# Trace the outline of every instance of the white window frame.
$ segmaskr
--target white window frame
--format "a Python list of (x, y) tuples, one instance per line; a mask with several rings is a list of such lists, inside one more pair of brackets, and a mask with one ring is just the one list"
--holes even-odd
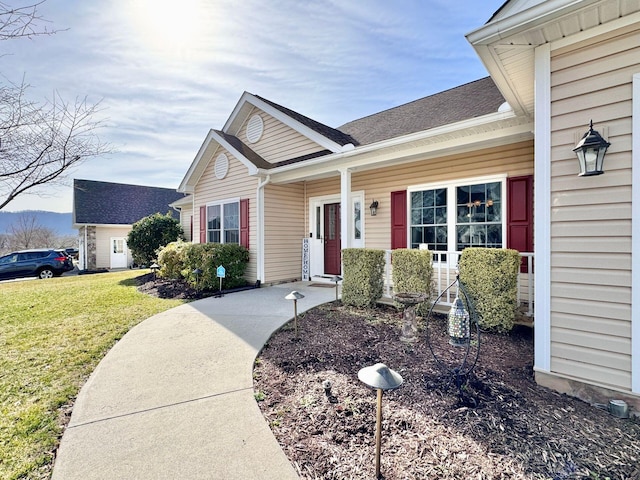
[(631, 385), (633, 394), (640, 394), (640, 301), (637, 296), (640, 289), (640, 221), (639, 217), (640, 213), (640, 169), (635, 167), (640, 164), (640, 73), (633, 74), (632, 95), (632, 212), (632, 305), (631, 337), (632, 345)]
[(236, 197), (213, 202), (208, 202), (206, 205), (206, 216), (205, 221), (206, 239), (206, 243), (219, 243), (217, 242), (209, 242), (209, 233), (210, 231), (208, 227), (209, 220), (208, 216), (209, 212), (209, 207), (220, 206), (220, 244), (226, 243), (224, 234), (225, 230), (224, 225), (224, 205), (230, 204), (234, 204), (234, 203), (238, 205), (238, 213), (239, 217), (238, 228), (238, 240), (237, 244), (240, 244), (240, 225), (242, 212), (240, 210), (240, 197)]
[(447, 191), (447, 237), (448, 251), (452, 252), (457, 251), (457, 235), (456, 231), (457, 223), (457, 211), (456, 188), (461, 186), (501, 182), (502, 212), (501, 216), (502, 234), (502, 248), (506, 248), (507, 220), (507, 187), (506, 183), (507, 178), (506, 174), (488, 176), (472, 177), (440, 182), (428, 183), (409, 186), (407, 189), (407, 233), (408, 245), (411, 245), (411, 193), (427, 190), (440, 189), (445, 188)]

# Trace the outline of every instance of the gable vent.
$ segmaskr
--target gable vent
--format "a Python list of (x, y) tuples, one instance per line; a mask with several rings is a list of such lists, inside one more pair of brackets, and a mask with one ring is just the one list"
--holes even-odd
[(225, 178), (228, 172), (229, 162), (227, 156), (222, 152), (216, 159), (214, 169), (214, 171), (216, 178), (221, 180)]
[(251, 143), (255, 143), (260, 140), (263, 133), (264, 125), (262, 118), (256, 114), (251, 117), (248, 123), (246, 128), (246, 132), (247, 140)]

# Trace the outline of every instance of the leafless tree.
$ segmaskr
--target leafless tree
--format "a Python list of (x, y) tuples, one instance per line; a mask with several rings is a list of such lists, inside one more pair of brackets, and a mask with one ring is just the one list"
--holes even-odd
[(7, 84), (0, 86), (0, 211), (19, 195), (26, 193), (38, 193), (38, 188), (46, 184), (63, 183), (66, 173), (73, 167), (88, 159), (109, 153), (110, 146), (101, 142), (96, 131), (103, 126), (103, 121), (96, 118), (100, 110), (99, 104), (90, 104), (86, 98), (77, 100), (73, 103), (67, 102), (56, 93), (53, 98), (42, 103), (29, 100), (25, 95), (28, 85), (23, 83), (19, 85)]
[(36, 215), (28, 212), (22, 212), (13, 223), (9, 226), (8, 241), (11, 250), (15, 250), (35, 248), (43, 248), (53, 246), (53, 242), (57, 242), (55, 232), (51, 229), (40, 224)]
[[(110, 152), (110, 146), (100, 141), (96, 131), (105, 125), (97, 118), (100, 111), (99, 104), (88, 103), (87, 98), (78, 98), (73, 102), (67, 102), (55, 91), (52, 98), (42, 102), (29, 99), (27, 93), (29, 87), (23, 79), (21, 83), (6, 81), (0, 85), (0, 211), (18, 196), (24, 194), (39, 194), (44, 184), (63, 183), (69, 170), (84, 161)], [(39, 15), (37, 9), (45, 0), (27, 6), (12, 8), (0, 1), (0, 40), (56, 33), (41, 26), (44, 21)]]
[(33, 37), (39, 35), (47, 35), (55, 33), (55, 30), (48, 29), (45, 23), (47, 23), (39, 14), (38, 7), (44, 3), (44, 0), (16, 7), (12, 7), (4, 2), (0, 2), (0, 41), (24, 37)]

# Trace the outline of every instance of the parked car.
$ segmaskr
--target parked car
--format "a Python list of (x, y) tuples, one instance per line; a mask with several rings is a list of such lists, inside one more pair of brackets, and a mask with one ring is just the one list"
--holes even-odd
[(51, 278), (55, 276), (59, 276), (68, 271), (73, 270), (74, 267), (72, 259), (63, 250), (45, 249), (34, 249), (14, 252), (4, 256), (0, 257), (0, 280), (29, 277), (36, 276), (42, 279)]

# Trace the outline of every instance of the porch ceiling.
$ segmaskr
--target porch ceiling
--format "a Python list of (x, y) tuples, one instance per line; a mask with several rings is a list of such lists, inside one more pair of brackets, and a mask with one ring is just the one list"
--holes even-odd
[(640, 3), (636, 0), (548, 0), (523, 10), (513, 12), (507, 11), (501, 12), (486, 25), (468, 34), (467, 39), (472, 44), (494, 80), (496, 84), (516, 113), (533, 116), (535, 103), (534, 92), (535, 71), (534, 66), (535, 48), (541, 45), (558, 41), (588, 30), (607, 28), (610, 23), (621, 18), (640, 12)]

